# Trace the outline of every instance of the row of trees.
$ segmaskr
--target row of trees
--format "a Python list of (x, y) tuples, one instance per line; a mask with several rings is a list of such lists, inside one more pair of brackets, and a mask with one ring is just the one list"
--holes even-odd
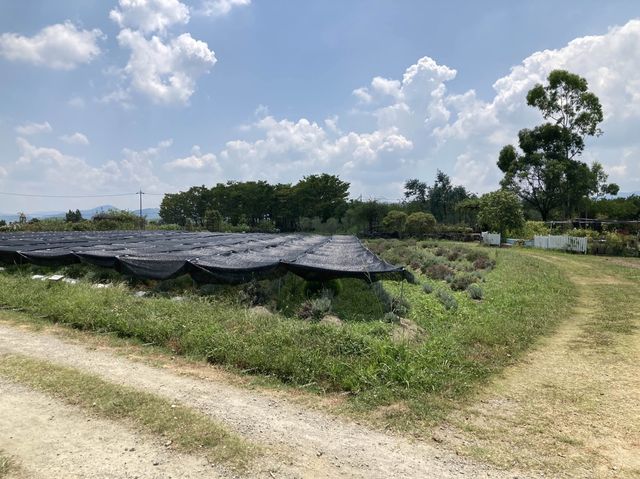
[(473, 224), (477, 211), (461, 207), (465, 201), (478, 199), (463, 187), (454, 185), (445, 173), (438, 171), (435, 181), (431, 186), (417, 179), (407, 180), (405, 187), (405, 200), (397, 203), (384, 203), (374, 200), (348, 200), (349, 183), (341, 180), (336, 176), (326, 174), (307, 176), (295, 184), (271, 184), (261, 181), (219, 183), (211, 188), (204, 186), (193, 187), (186, 191), (165, 196), (160, 207), (160, 216), (163, 222), (188, 227), (203, 228), (214, 231), (316, 231), (324, 233), (346, 232), (374, 234), (389, 230), (389, 222), (386, 227), (382, 222), (390, 211), (399, 211), (405, 216), (408, 230), (425, 230), (438, 223)]
[(218, 230), (224, 225), (235, 226), (246, 229), (278, 229), (282, 231), (292, 231), (299, 229), (300, 217), (320, 218), (324, 223), (331, 218), (342, 219), (348, 208), (348, 200), (349, 183), (341, 180), (335, 175), (322, 174), (307, 176), (295, 184), (280, 184), (272, 185), (264, 181), (257, 181), (220, 183), (211, 188), (204, 186), (193, 187), (184, 192), (165, 195), (160, 206), (160, 216), (164, 222), (186, 226), (205, 227)]

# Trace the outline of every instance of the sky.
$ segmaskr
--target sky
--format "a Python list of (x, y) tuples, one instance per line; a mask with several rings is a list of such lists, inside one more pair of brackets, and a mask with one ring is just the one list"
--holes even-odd
[[(163, 194), (230, 180), (262, 180), (292, 183), (306, 175), (328, 172), (351, 182), (351, 197), (401, 199), (405, 179), (418, 178), (431, 184), (438, 168), (476, 194), (497, 189), (501, 176), (495, 161), (502, 146), (517, 142), (517, 131), (543, 122), (539, 113), (525, 104), (526, 92), (556, 68), (568, 69), (585, 77), (603, 104), (605, 115), (601, 137), (589, 139), (583, 161), (599, 161), (623, 192), (640, 189), (640, 2), (572, 0), (413, 1), (383, 0), (93, 0), (0, 0), (0, 212), (9, 213), (91, 208), (105, 203), (132, 210), (138, 207), (137, 190), (144, 190), (144, 207), (158, 206)], [(85, 196), (59, 199), (55, 195)]]

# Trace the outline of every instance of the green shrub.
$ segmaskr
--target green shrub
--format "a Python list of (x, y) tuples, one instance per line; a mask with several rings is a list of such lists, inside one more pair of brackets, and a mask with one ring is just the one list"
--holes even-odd
[(323, 317), (331, 312), (332, 307), (331, 298), (324, 296), (323, 297), (312, 299), (304, 302), (298, 314), (301, 319), (312, 320), (319, 320)]
[(440, 246), (438, 246), (435, 251), (434, 254), (437, 256), (445, 256), (447, 255), (449, 251), (447, 248)]
[(454, 276), (455, 270), (449, 266), (445, 264), (435, 264), (428, 267), (425, 272), (426, 276), (432, 279), (437, 280), (445, 280), (449, 276)]
[(398, 315), (393, 312), (387, 312), (383, 317), (383, 321), (389, 323), (397, 323), (400, 321), (400, 317)]
[(450, 285), (451, 289), (455, 291), (461, 291), (466, 290), (469, 286), (477, 281), (476, 277), (473, 276), (467, 273), (459, 273), (451, 280)]
[(471, 249), (465, 252), (465, 258), (468, 262), (472, 263), (479, 259), (479, 258), (483, 257), (488, 259), (486, 252), (481, 250), (477, 248), (473, 249)]
[(422, 288), (423, 292), (427, 294), (429, 294), (433, 292), (433, 286), (429, 283), (423, 283)]
[(411, 306), (409, 302), (406, 298), (398, 296), (392, 296), (391, 301), (391, 308), (390, 306), (391, 311), (399, 316), (406, 316), (409, 311)]
[(495, 265), (495, 260), (493, 260), (486, 256), (479, 256), (473, 263), (473, 268), (476, 270), (488, 270), (492, 269)]
[(458, 308), (458, 303), (455, 297), (450, 293), (442, 289), (438, 289), (436, 292), (436, 297), (443, 306), (444, 306), (446, 310), (452, 310)]
[(478, 284), (473, 283), (468, 286), (467, 291), (470, 298), (476, 300), (480, 300), (484, 297), (482, 296), (484, 295), (483, 290)]

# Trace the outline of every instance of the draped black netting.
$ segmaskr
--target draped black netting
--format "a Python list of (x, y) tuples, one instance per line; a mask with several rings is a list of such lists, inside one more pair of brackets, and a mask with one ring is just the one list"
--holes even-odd
[(41, 265), (61, 265), (82, 262), (114, 268), (123, 273), (150, 279), (166, 279), (189, 273), (196, 281), (214, 283), (237, 283), (284, 274), (290, 271), (308, 280), (326, 280), (343, 277), (352, 277), (373, 281), (383, 278), (403, 278), (404, 269), (387, 263), (365, 248), (357, 237), (340, 235), (328, 236), (297, 234), (231, 233), (196, 233), (165, 231), (113, 231), (107, 232), (63, 232), (7, 233), (0, 234), (0, 260), (12, 263), (28, 262)]

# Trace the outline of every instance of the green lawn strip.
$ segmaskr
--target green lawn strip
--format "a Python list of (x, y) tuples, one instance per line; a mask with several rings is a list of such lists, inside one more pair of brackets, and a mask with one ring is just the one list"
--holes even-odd
[[(411, 303), (409, 318), (424, 329), (425, 334), (417, 341), (398, 342), (389, 338), (394, 325), (379, 321), (379, 303), (367, 304), (372, 313), (377, 310), (376, 318), (354, 317), (338, 327), (278, 315), (266, 316), (254, 315), (231, 301), (197, 298), (179, 302), (164, 298), (136, 298), (124, 287), (95, 289), (86, 284), (69, 285), (64, 283), (34, 281), (27, 275), (1, 273), (0, 278), (0, 304), (20, 308), (32, 314), (46, 316), (49, 320), (92, 331), (107, 332), (170, 348), (178, 353), (276, 379), (289, 385), (302, 386), (309, 391), (346, 392), (355, 411), (367, 411), (400, 402), (409, 406), (397, 420), (408, 425), (415, 419), (434, 420), (455, 399), (463, 397), (492, 373), (513, 362), (518, 355), (565, 317), (575, 291), (556, 265), (513, 251), (499, 250), (497, 254), (497, 265), (482, 284), (486, 298), (479, 302), (471, 300), (465, 292), (455, 292), (459, 307), (446, 311), (433, 294), (425, 294), (419, 285), (384, 282), (395, 295), (402, 293)], [(362, 294), (371, 301), (367, 288), (352, 288), (347, 285), (338, 295), (343, 308), (352, 307)], [(443, 281), (435, 288), (449, 288)]]
[(98, 377), (74, 369), (19, 355), (0, 355), (0, 374), (8, 379), (47, 393), (72, 405), (80, 407), (106, 419), (131, 421), (134, 425), (151, 434), (162, 435), (163, 439), (172, 442), (172, 447), (187, 453), (204, 453), (209, 460), (216, 463), (224, 463), (241, 470), (247, 463), (255, 452), (254, 448), (232, 433), (203, 414), (155, 395), (105, 381)]

